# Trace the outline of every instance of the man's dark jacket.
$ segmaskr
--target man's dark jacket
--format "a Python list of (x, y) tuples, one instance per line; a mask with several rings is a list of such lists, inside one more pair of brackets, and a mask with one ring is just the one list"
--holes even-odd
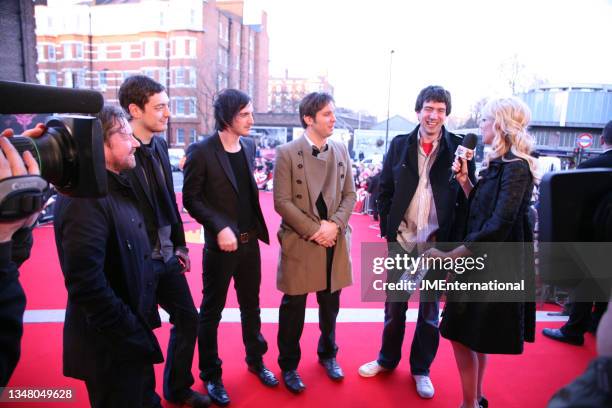
[(609, 151), (603, 153), (598, 156), (585, 161), (581, 163), (578, 167), (579, 169), (592, 168), (612, 168), (612, 150), (607, 150)]
[(127, 181), (114, 173), (107, 172), (109, 180), (109, 191), (106, 197), (95, 199), (75, 198), (59, 195), (54, 214), (55, 237), (59, 258), (68, 292), (68, 301), (64, 325), (63, 358), (64, 375), (84, 380), (91, 379), (100, 368), (124, 361), (140, 362), (144, 365), (164, 361), (156, 338), (143, 317), (143, 310), (147, 310), (152, 305), (143, 305), (141, 300), (151, 296), (144, 296), (145, 291), (150, 290), (153, 280), (150, 256), (151, 250), (143, 221), (136, 199)]
[[(183, 202), (190, 215), (204, 226), (205, 236), (205, 242), (216, 245), (218, 232), (229, 226), (237, 237), (241, 231), (238, 230), (239, 206), (238, 185), (230, 163), (218, 133), (214, 134), (189, 148), (184, 170)], [(269, 237), (267, 229), (259, 203), (259, 193), (252, 174), (256, 148), (253, 139), (246, 137), (240, 137), (241, 150), (245, 156), (251, 176), (249, 179), (254, 207), (254, 214), (258, 239), (269, 244)]]
[[(379, 207), (381, 235), (391, 242), (396, 241), (398, 229), (410, 204), (419, 183), (418, 160), (418, 139), (419, 125), (411, 133), (396, 136), (392, 141), (384, 161), (380, 177)], [(454, 154), (457, 148), (463, 142), (463, 137), (449, 132), (443, 127), (436, 157), (429, 174), (439, 227), (436, 236), (436, 242), (454, 242), (462, 240), (467, 212), (467, 200), (457, 180), (449, 181), (452, 174), (451, 166), (455, 158)], [(475, 165), (472, 159), (468, 164), (468, 174), (471, 180), (475, 183)]]
[[(162, 138), (158, 136), (154, 136), (151, 140), (151, 148), (157, 151), (166, 185), (166, 187), (172, 199), (170, 203), (178, 221), (172, 225), (170, 238), (174, 245), (174, 249), (181, 248), (186, 248), (185, 238), (182, 220), (176, 203), (172, 173), (168, 152), (168, 147), (166, 141)], [(156, 197), (151, 197), (150, 189), (145, 175), (141, 157), (142, 152), (137, 149), (136, 156), (136, 160), (137, 164), (135, 168), (126, 172), (132, 186), (141, 206), (142, 211), (154, 211), (153, 201)]]

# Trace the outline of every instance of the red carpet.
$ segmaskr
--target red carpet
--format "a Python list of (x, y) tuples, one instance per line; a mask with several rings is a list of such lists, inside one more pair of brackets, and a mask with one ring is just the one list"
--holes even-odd
[[(308, 390), (301, 396), (292, 396), (282, 385), (276, 389), (266, 389), (246, 370), (239, 323), (221, 323), (220, 350), (224, 365), (224, 380), (234, 407), (284, 406), (297, 407), (399, 407), (420, 405), (432, 407), (456, 407), (460, 405), (460, 383), (450, 344), (442, 339), (439, 352), (432, 368), (432, 379), (437, 390), (433, 400), (422, 400), (417, 396), (409, 373), (408, 356), (414, 323), (408, 323), (404, 349), (405, 358), (395, 372), (368, 379), (360, 378), (356, 372), (360, 364), (376, 358), (380, 343), (382, 322), (366, 323), (339, 323), (337, 337), (340, 348), (338, 359), (347, 376), (341, 384), (332, 383), (316, 361), (317, 324), (306, 324), (302, 341), (302, 362), (299, 369)], [(554, 342), (539, 336), (535, 344), (528, 344), (522, 356), (491, 356), (485, 386), (486, 394), (492, 407), (543, 407), (555, 391), (581, 373), (595, 354), (595, 343), (593, 335), (587, 335), (585, 347), (576, 347)], [(88, 407), (86, 392), (81, 382), (61, 376), (61, 351), (62, 323), (27, 323), (25, 329), (22, 358), (9, 385), (13, 387), (73, 387), (76, 393), (76, 400), (69, 403), (0, 403), (0, 407)], [(21, 278), (28, 296), (28, 310), (65, 309), (66, 293), (57, 259), (52, 227), (40, 227), (35, 232), (35, 244), (31, 259), (21, 268)], [(261, 193), (261, 200), (272, 241), (270, 246), (262, 245), (262, 270), (261, 303), (263, 308), (278, 308), (281, 295), (275, 288), (275, 274), (278, 255), (278, 243), (275, 236), (280, 220), (274, 212), (270, 193)], [(368, 216), (355, 215), (350, 219), (353, 230), (352, 254), (355, 284), (342, 292), (341, 307), (380, 309), (382, 305), (378, 303), (361, 302), (359, 282), (359, 246), (361, 242), (379, 241), (374, 224)], [(188, 277), (196, 305), (201, 301), (201, 244), (190, 244), (193, 270)], [(267, 365), (278, 375), (276, 338), (277, 328), (276, 323), (263, 323), (263, 332), (270, 346), (265, 359)], [(166, 348), (169, 325), (165, 324), (157, 332), (162, 348)], [(199, 231), (198, 224), (185, 215), (185, 230)], [(230, 289), (227, 306), (233, 308), (238, 307), (233, 289)], [(538, 323), (538, 333), (545, 327), (559, 327), (562, 323)], [(163, 366), (156, 365), (159, 392)], [(309, 307), (317, 307), (313, 296), (309, 296)], [(195, 389), (203, 391), (203, 384), (196, 379)], [(192, 372), (197, 377), (197, 361)]]

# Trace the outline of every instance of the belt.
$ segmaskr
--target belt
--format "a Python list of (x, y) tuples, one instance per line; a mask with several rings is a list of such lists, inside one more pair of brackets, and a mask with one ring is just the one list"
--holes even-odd
[(244, 244), (248, 243), (252, 240), (257, 240), (257, 231), (255, 230), (251, 230), (251, 231), (240, 233), (238, 239), (239, 243)]

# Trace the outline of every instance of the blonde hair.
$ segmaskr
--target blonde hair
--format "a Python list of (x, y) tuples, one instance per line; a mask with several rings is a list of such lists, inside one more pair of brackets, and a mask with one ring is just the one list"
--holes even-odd
[(537, 160), (531, 154), (534, 144), (534, 139), (527, 131), (527, 127), (531, 118), (531, 114), (530, 110), (526, 104), (517, 98), (511, 97), (505, 98), (494, 99), (488, 102), (482, 110), (482, 117), (488, 118), (493, 121), (492, 129), (494, 134), (494, 138), (491, 145), (491, 150), (483, 162), (483, 167), (488, 167), (490, 160), (498, 158), (505, 160), (504, 157), (509, 151), (519, 158), (526, 160), (529, 165), (534, 183), (539, 183), (538, 166)]

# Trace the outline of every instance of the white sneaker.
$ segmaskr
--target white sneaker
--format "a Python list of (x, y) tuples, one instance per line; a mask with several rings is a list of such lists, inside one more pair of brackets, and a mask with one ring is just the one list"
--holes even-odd
[(435, 391), (433, 385), (429, 376), (423, 375), (413, 375), (416, 385), (416, 390), (419, 396), (425, 399), (429, 399), (433, 397)]
[(387, 371), (389, 370), (383, 367), (378, 364), (377, 360), (373, 361), (369, 362), (361, 366), (358, 371), (360, 376), (365, 377), (372, 377), (376, 375), (381, 372)]

